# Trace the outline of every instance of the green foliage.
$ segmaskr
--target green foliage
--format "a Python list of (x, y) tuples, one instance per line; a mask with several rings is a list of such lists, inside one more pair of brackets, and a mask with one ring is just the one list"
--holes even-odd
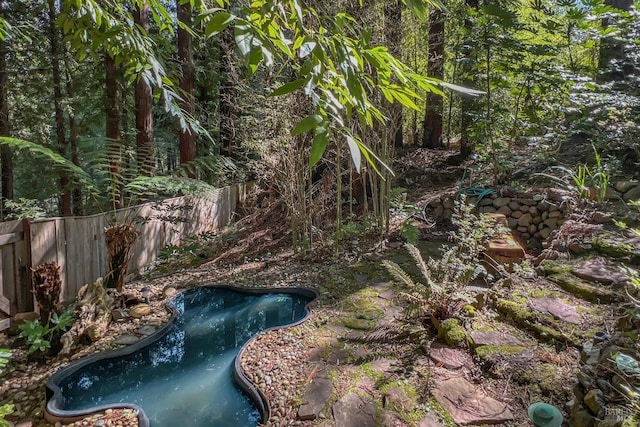
[(402, 294), (406, 297), (408, 303), (406, 311), (410, 317), (419, 319), (430, 313), (439, 319), (445, 319), (461, 315), (465, 305), (471, 302), (471, 298), (462, 289), (473, 280), (487, 273), (480, 261), (480, 254), (487, 239), (498, 233), (504, 232), (500, 227), (496, 227), (483, 217), (476, 216), (470, 211), (473, 208), (458, 200), (452, 220), (458, 229), (451, 234), (453, 246), (444, 250), (440, 259), (429, 258), (425, 261), (418, 249), (409, 242), (404, 246), (413, 258), (417, 265), (424, 283), (417, 283), (397, 264), (388, 260), (383, 260), (383, 265), (395, 280), (403, 284), (408, 290)]
[[(332, 16), (321, 16), (317, 10), (297, 1), (259, 0), (244, 8), (230, 8), (230, 1), (220, 1), (221, 8), (208, 11), (198, 17), (205, 27), (206, 37), (214, 36), (233, 22), (236, 45), (245, 59), (251, 75), (262, 64), (272, 68), (276, 62), (284, 63), (293, 70), (295, 78), (275, 89), (271, 95), (283, 95), (303, 90), (314, 106), (314, 111), (295, 125), (291, 134), (298, 135), (312, 130), (314, 135), (311, 151), (310, 166), (315, 165), (324, 153), (330, 138), (347, 142), (356, 170), (360, 171), (361, 157), (377, 171), (379, 165), (386, 167), (377, 156), (353, 130), (349, 123), (353, 117), (364, 127), (372, 127), (375, 121), (384, 123), (383, 113), (372, 97), (374, 92), (381, 92), (388, 102), (398, 102), (406, 108), (418, 110), (415, 100), (420, 99), (419, 90), (442, 94), (438, 82), (412, 70), (395, 57), (385, 47), (372, 46), (369, 33), (362, 34), (353, 16), (341, 11)], [(405, 3), (418, 15), (424, 16), (426, 1), (412, 0)], [(308, 17), (314, 17), (315, 26), (309, 24)]]
[(562, 166), (553, 166), (552, 170), (560, 173), (560, 177), (549, 173), (541, 173), (535, 175), (547, 178), (558, 185), (572, 191), (578, 200), (586, 199), (592, 196), (591, 191), (591, 187), (595, 190), (593, 195), (597, 201), (602, 203), (606, 198), (610, 180), (606, 167), (603, 163), (600, 155), (594, 146), (593, 146), (595, 165), (591, 170), (587, 164), (577, 166), (575, 170)]
[(6, 415), (11, 415), (14, 411), (15, 406), (12, 404), (3, 404), (5, 405), (0, 405), (0, 427), (10, 427), (14, 425), (8, 421), (4, 419)]
[[(4, 419), (6, 415), (12, 414), (14, 410), (14, 404), (5, 404), (0, 406), (0, 427), (10, 427), (13, 425)], [(11, 354), (10, 350), (6, 349), (0, 348), (0, 375), (4, 370), (4, 369), (8, 363)]]
[(370, 225), (366, 223), (352, 222), (347, 222), (349, 223), (342, 224), (337, 228), (333, 234), (333, 238), (337, 245), (344, 245), (352, 240), (357, 238), (365, 233), (370, 229)]
[(0, 348), (0, 374), (3, 372), (8, 363), (11, 356), (11, 351), (7, 349), (3, 348)]
[(29, 353), (41, 352), (43, 353), (51, 347), (51, 340), (56, 332), (65, 331), (67, 327), (71, 325), (74, 319), (72, 311), (66, 311), (61, 315), (53, 314), (50, 321), (50, 325), (42, 326), (39, 320), (28, 320), (19, 326), (20, 332), (20, 337), (26, 338), (29, 349)]
[(402, 223), (400, 231), (400, 236), (407, 242), (413, 244), (417, 242), (420, 232), (420, 230), (416, 226), (412, 224), (408, 221)]
[(6, 217), (7, 220), (25, 219), (25, 218), (34, 219), (46, 218), (46, 211), (41, 206), (39, 200), (28, 199), (20, 197), (18, 201), (8, 200), (5, 202), (5, 206), (10, 212)]
[(197, 267), (209, 260), (212, 253), (212, 249), (209, 242), (207, 242), (206, 237), (193, 236), (188, 238), (186, 243), (181, 246), (170, 245), (161, 249), (158, 257), (158, 261), (161, 265), (160, 270), (167, 272), (173, 272), (184, 268)]

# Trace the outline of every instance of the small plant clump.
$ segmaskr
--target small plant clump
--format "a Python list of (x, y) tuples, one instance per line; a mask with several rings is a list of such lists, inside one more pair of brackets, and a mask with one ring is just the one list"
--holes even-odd
[(457, 228), (449, 237), (455, 244), (444, 252), (439, 260), (429, 258), (426, 262), (420, 252), (414, 245), (407, 243), (405, 247), (415, 261), (425, 283), (417, 283), (397, 264), (388, 260), (383, 261), (383, 265), (394, 278), (408, 288), (403, 294), (407, 301), (406, 313), (412, 318), (425, 319), (429, 314), (439, 321), (460, 316), (473, 301), (470, 295), (464, 291), (464, 287), (477, 278), (488, 274), (481, 262), (481, 254), (488, 239), (505, 232), (502, 227), (496, 227), (489, 218), (475, 215), (471, 212), (473, 208), (465, 203), (464, 197), (456, 203), (452, 221)]
[[(5, 404), (0, 406), (0, 427), (10, 427), (13, 425), (9, 421), (5, 420), (5, 416), (12, 414), (14, 411), (14, 404)], [(0, 347), (0, 374), (3, 372), (8, 363), (12, 353), (8, 350)]]
[(67, 311), (59, 316), (54, 313), (49, 321), (50, 325), (42, 325), (39, 320), (28, 320), (19, 326), (21, 332), (19, 336), (26, 339), (29, 346), (29, 354), (39, 352), (43, 353), (52, 347), (52, 342), (56, 333), (65, 331), (70, 324), (74, 321), (73, 312)]

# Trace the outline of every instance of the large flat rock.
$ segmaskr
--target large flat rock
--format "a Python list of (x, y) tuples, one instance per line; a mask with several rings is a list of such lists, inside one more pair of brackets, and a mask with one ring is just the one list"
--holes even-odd
[(485, 394), (463, 378), (459, 377), (437, 382), (433, 394), (442, 407), (449, 412), (456, 423), (460, 425), (497, 424), (513, 420), (513, 414), (506, 404), (490, 397)]
[(503, 345), (523, 345), (517, 338), (507, 333), (499, 332), (471, 332), (470, 336), (475, 346), (488, 345), (492, 345), (496, 346)]
[(332, 406), (333, 414), (335, 423), (335, 427), (376, 427), (376, 407), (375, 403), (366, 400), (354, 393), (348, 393)]
[(530, 302), (531, 307), (537, 311), (543, 313), (547, 313), (563, 321), (574, 324), (582, 324), (582, 317), (577, 312), (577, 308), (564, 302), (563, 300), (556, 298), (543, 297), (541, 298), (532, 299)]
[(608, 265), (598, 261), (588, 261), (582, 266), (572, 270), (572, 274), (582, 279), (589, 281), (608, 285), (613, 284), (623, 284), (628, 281), (628, 277), (617, 267)]
[(466, 353), (459, 350), (447, 347), (442, 347), (438, 348), (431, 348), (429, 353), (429, 357), (435, 362), (440, 365), (448, 369), (458, 369), (462, 367), (469, 361), (469, 357)]
[(334, 388), (331, 380), (324, 378), (314, 378), (310, 384), (306, 388), (302, 405), (298, 408), (298, 417), (302, 420), (313, 420), (317, 418), (333, 394)]

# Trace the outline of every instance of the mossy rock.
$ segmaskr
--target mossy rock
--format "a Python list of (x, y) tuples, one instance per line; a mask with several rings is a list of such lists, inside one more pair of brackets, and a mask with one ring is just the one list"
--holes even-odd
[(384, 396), (383, 404), (385, 408), (391, 410), (397, 414), (399, 418), (405, 421), (414, 423), (419, 421), (419, 417), (416, 413), (418, 393), (412, 385), (405, 381), (396, 381), (383, 385), (380, 389)]
[(351, 329), (362, 330), (371, 330), (375, 328), (377, 321), (373, 320), (363, 319), (356, 316), (349, 317), (343, 318), (338, 321), (344, 326)]
[(640, 265), (640, 248), (637, 247), (629, 243), (630, 240), (624, 236), (611, 233), (601, 233), (592, 242), (592, 246), (596, 251), (613, 258), (620, 259), (634, 265)]
[(492, 364), (500, 359), (511, 356), (517, 356), (523, 353), (526, 349), (525, 347), (520, 345), (505, 344), (503, 345), (483, 345), (475, 348), (475, 353), (483, 362)]
[(592, 285), (572, 274), (571, 271), (572, 267), (564, 265), (560, 265), (546, 261), (543, 265), (544, 271), (548, 279), (559, 286), (566, 291), (586, 301), (597, 303), (607, 303), (618, 302), (624, 300), (623, 295), (609, 288), (602, 286), (598, 286)]
[[(573, 332), (566, 332), (562, 331), (558, 321), (551, 316), (534, 312), (529, 309), (525, 299), (520, 297), (515, 301), (497, 298), (496, 305), (496, 309), (506, 317), (513, 321), (517, 324), (535, 333), (542, 339), (546, 341), (555, 341), (564, 342), (580, 349), (583, 341), (589, 336), (589, 331), (584, 331), (585, 337), (576, 336)], [(558, 329), (545, 325), (547, 324), (557, 325)], [(546, 324), (541, 323), (542, 318)]]
[(451, 318), (445, 320), (441, 322), (438, 332), (438, 338), (444, 340), (448, 344), (453, 346), (457, 346), (463, 344), (467, 339), (466, 331), (461, 326), (458, 319)]
[(558, 395), (562, 396), (562, 391), (566, 384), (566, 377), (562, 373), (559, 366), (551, 363), (534, 364), (522, 371), (516, 371), (513, 378), (519, 383), (525, 385), (531, 385), (540, 392), (545, 395)]
[(476, 317), (478, 313), (477, 312), (477, 308), (470, 304), (468, 304), (463, 307), (463, 312), (465, 316), (470, 317)]

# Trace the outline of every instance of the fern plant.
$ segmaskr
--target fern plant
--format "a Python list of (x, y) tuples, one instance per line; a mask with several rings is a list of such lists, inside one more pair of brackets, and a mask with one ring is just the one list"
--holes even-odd
[(409, 318), (425, 320), (429, 314), (439, 320), (458, 316), (464, 306), (473, 301), (466, 288), (475, 278), (488, 274), (480, 259), (486, 240), (505, 232), (504, 227), (496, 227), (487, 217), (474, 215), (471, 207), (465, 204), (464, 198), (456, 203), (452, 221), (458, 228), (449, 235), (454, 245), (444, 251), (439, 259), (429, 258), (425, 260), (417, 247), (409, 243), (404, 244), (406, 249), (414, 260), (420, 272), (422, 281), (416, 283), (407, 272), (394, 262), (385, 259), (382, 263), (392, 277), (404, 286), (405, 290), (402, 294), (407, 303), (405, 311)]

